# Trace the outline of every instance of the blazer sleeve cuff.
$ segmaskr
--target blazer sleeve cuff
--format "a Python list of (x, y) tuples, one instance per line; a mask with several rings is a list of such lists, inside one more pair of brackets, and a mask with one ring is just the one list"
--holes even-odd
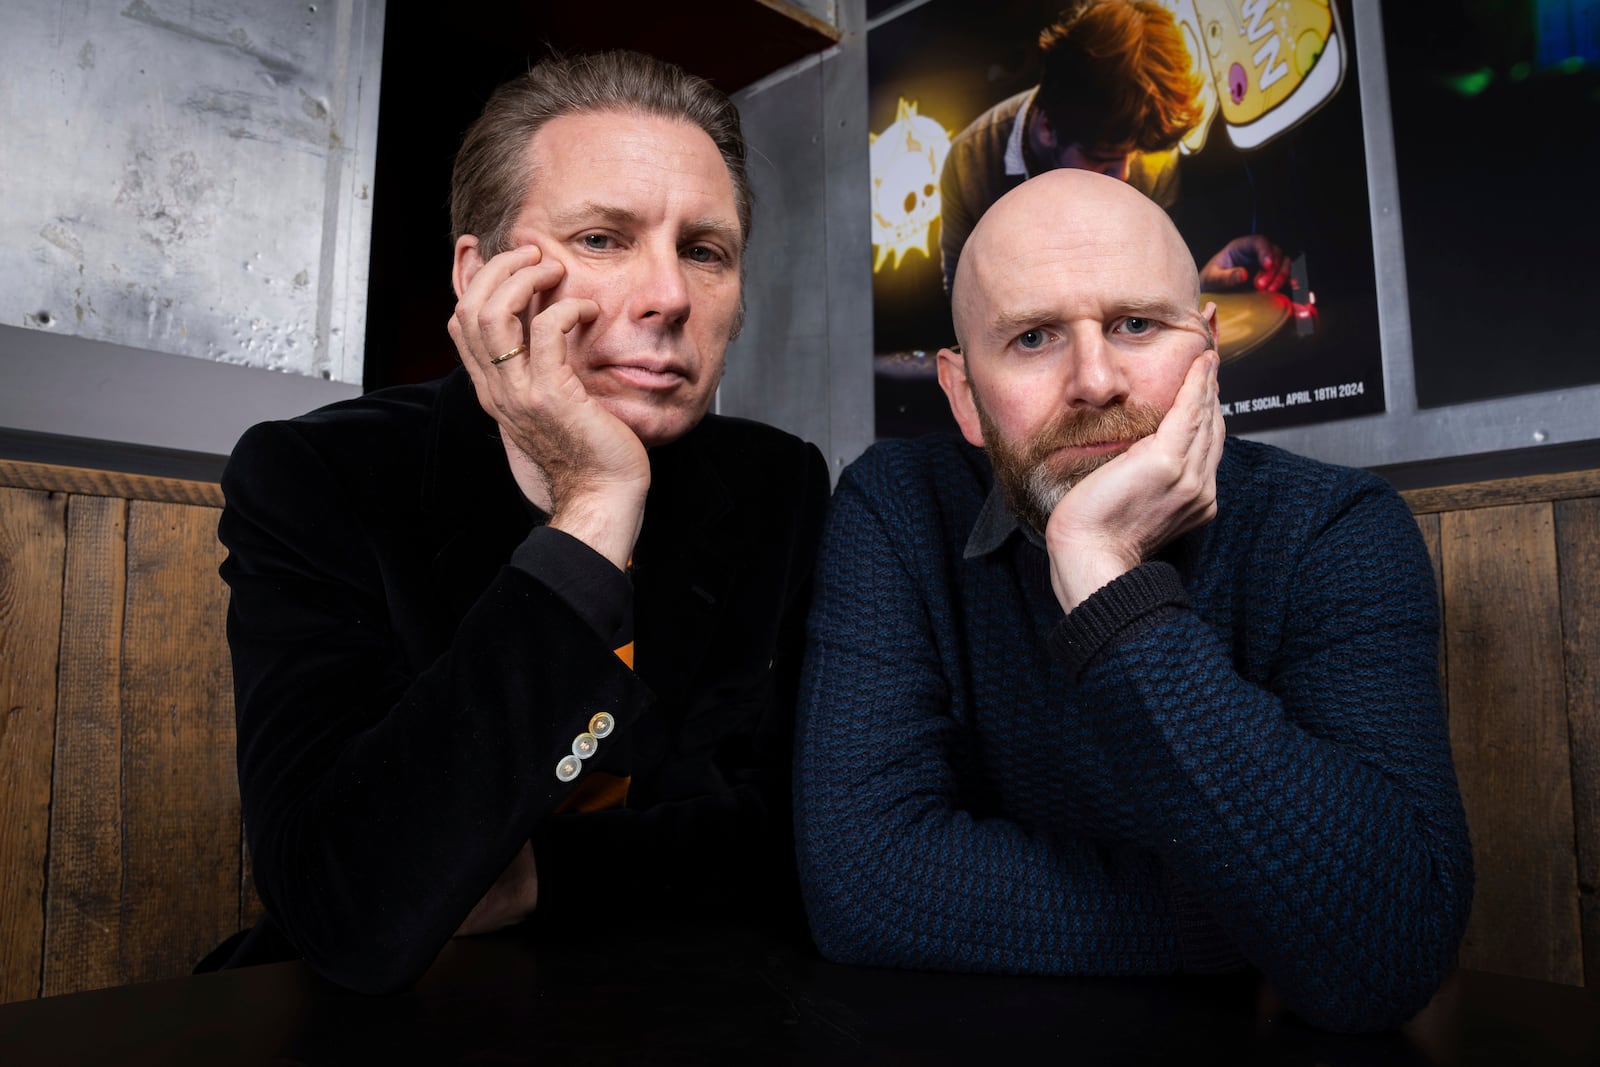
[(603, 640), (614, 641), (620, 636), (631, 635), (632, 597), (631, 584), (626, 574), (582, 541), (563, 531), (540, 525), (513, 551), (510, 564), (546, 586), (564, 602)]

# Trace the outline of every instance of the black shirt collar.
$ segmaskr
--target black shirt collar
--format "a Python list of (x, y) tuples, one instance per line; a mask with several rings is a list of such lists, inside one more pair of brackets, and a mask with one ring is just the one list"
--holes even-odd
[(1005, 501), (1003, 492), (997, 481), (992, 486), (973, 527), (963, 554), (966, 560), (988, 555), (1002, 546), (1014, 532), (1020, 531), (1027, 540), (1042, 550), (1045, 546), (1042, 536), (1013, 512)]
[[(963, 559), (973, 559), (989, 555), (999, 549), (1018, 531), (1030, 543), (1041, 550), (1048, 551), (1043, 536), (1015, 514), (1005, 501), (1003, 492), (997, 481), (992, 486), (975, 522), (963, 554)], [(1185, 581), (1193, 573), (1209, 524), (1191, 532), (1163, 547), (1153, 558), (1174, 564)]]

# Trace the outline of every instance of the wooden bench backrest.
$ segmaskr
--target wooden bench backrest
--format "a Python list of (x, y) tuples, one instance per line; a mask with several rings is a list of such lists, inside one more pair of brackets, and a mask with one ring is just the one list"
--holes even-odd
[(1405, 494), (1430, 548), (1442, 601), (1441, 667), (1455, 759), (1471, 831), (1477, 871), (1476, 899), (1461, 957), (1462, 966), (1570, 984), (1600, 985), (1600, 677), (1600, 470), (1412, 491)]
[[(0, 461), (0, 839), (0, 1001), (176, 976), (259, 912), (242, 843), (234, 761), (231, 681), (224, 629), (226, 590), (216, 573), (222, 554), (214, 535), (222, 497), (212, 484)], [(1572, 984), (1600, 984), (1600, 579), (1600, 471), (1407, 492), (1434, 561), (1444, 610), (1441, 667), (1454, 749), (1478, 863), (1477, 897), (1461, 959), (1464, 966)]]
[(254, 916), (254, 898), (243, 863), (234, 746), (231, 674), (224, 630), (227, 591), (216, 572), (222, 553), (214, 535), (222, 497), (217, 485), (0, 460), (0, 831), (0, 1001), (155, 979), (187, 972), (203, 954)]

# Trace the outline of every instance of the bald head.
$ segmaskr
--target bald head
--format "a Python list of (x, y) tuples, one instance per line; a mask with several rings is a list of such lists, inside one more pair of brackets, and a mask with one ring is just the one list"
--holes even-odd
[(979, 343), (983, 337), (1014, 324), (1009, 316), (997, 323), (992, 319), (996, 303), (1030, 306), (1058, 299), (1060, 286), (1104, 278), (1112, 267), (1130, 290), (1121, 295), (1132, 301), (1180, 302), (1173, 311), (1200, 323), (1198, 274), (1186, 244), (1164, 211), (1131, 185), (1087, 170), (1057, 169), (1031, 179), (1001, 198), (984, 214), (962, 250), (952, 290), (952, 309), (957, 337), (965, 349)]
[(942, 349), (938, 355), (938, 376), (965, 439), (988, 452), (1010, 509), (1042, 533), (1063, 496), (1082, 478), (1158, 430), (1199, 358), (1215, 347), (1214, 306), (1200, 311), (1197, 271), (1186, 246), (1163, 211), (1131, 186), (1100, 174), (1063, 168), (1031, 179), (998, 201), (980, 220), (960, 257), (953, 289), (953, 308), (960, 350)]

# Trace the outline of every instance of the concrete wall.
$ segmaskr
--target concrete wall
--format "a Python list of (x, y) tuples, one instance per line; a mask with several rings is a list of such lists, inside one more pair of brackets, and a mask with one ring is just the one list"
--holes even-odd
[[(384, 0), (250, 1), (119, 0), (115, 3), (8, 0), (0, 14), (0, 375), (0, 427), (223, 454), (247, 425), (360, 391)], [(286, 386), (271, 379), (287, 375), (305, 383)]]
[(361, 0), (263, 4), (224, 0), (199, 6), (173, 0), (134, 0), (110, 4), (7, 0), (0, 42), (0, 161), (6, 187), (0, 213), (0, 322), (158, 351), (342, 381), (360, 383), (382, 5)]

